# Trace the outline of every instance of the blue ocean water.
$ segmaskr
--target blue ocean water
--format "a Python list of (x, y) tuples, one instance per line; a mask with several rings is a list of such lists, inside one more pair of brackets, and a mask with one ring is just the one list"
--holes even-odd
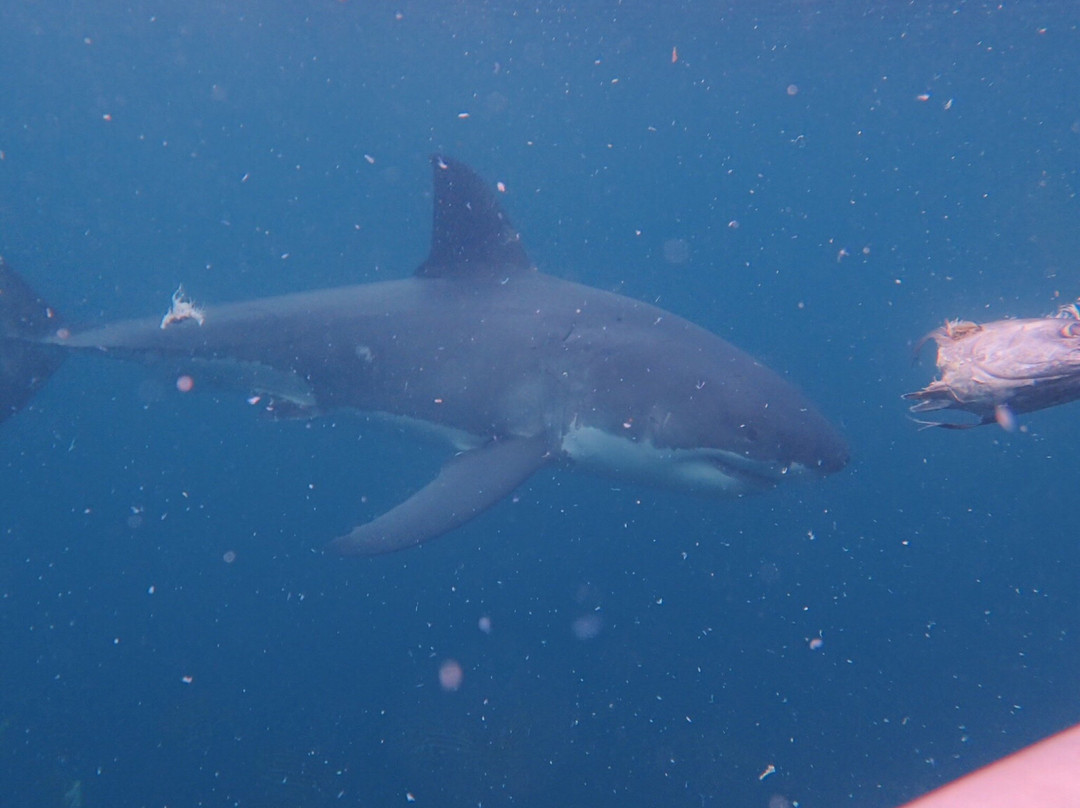
[[(506, 185), (505, 206), (544, 271), (660, 304), (745, 348), (801, 386), (847, 434), (854, 460), (840, 476), (739, 501), (707, 501), (557, 470), (544, 471), (484, 517), (415, 552), (341, 563), (318, 553), (325, 540), (393, 505), (435, 474), (447, 451), (347, 413), (309, 422), (267, 422), (237, 397), (199, 388), (185, 396), (137, 367), (91, 358), (66, 363), (28, 409), (0, 427), (0, 806), (665, 806), (892, 806), (1080, 719), (1080, 551), (1075, 526), (1077, 405), (1022, 417), (1023, 431), (918, 432), (899, 397), (933, 377), (931, 353), (912, 365), (914, 342), (945, 319), (1041, 315), (1080, 294), (1077, 155), (1080, 150), (1080, 9), (1070, 2), (766, 2), (580, 3), (151, 2), (79, 4), (9, 2), (0, 31), (0, 253), (75, 323), (163, 312), (179, 282), (199, 301), (214, 302), (407, 276), (426, 254), (432, 203), (427, 155), (442, 149)], [(440, 665), (461, 664), (460, 690), (440, 688)]]

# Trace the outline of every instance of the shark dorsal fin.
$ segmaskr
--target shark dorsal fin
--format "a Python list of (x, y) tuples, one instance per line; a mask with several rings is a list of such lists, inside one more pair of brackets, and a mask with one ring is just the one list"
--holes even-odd
[(432, 158), (434, 181), (434, 210), (432, 240), (429, 257), (415, 272), (420, 277), (454, 277), (473, 278), (497, 275), (503, 277), (510, 273), (528, 270), (532, 265), (522, 245), (518, 234), (501, 208), (492, 189), (466, 164), (436, 154)]

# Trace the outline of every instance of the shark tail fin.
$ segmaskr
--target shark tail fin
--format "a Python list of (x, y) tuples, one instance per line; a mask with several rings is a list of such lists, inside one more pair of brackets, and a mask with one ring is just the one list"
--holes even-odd
[(0, 423), (23, 407), (59, 366), (63, 359), (63, 350), (56, 345), (46, 344), (41, 341), (56, 332), (60, 322), (53, 311), (13, 269), (0, 256)]

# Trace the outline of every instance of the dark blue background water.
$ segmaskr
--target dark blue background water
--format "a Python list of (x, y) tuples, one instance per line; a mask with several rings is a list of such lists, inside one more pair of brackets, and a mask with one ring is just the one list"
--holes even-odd
[[(541, 269), (660, 304), (744, 346), (801, 385), (848, 434), (855, 459), (840, 477), (743, 501), (709, 502), (555, 470), (536, 475), (511, 502), (422, 550), (353, 563), (332, 562), (316, 552), (325, 540), (391, 506), (433, 475), (446, 452), (344, 413), (308, 424), (265, 422), (241, 400), (202, 389), (184, 397), (134, 367), (93, 359), (68, 362), (29, 409), (0, 427), (0, 806), (58, 806), (77, 780), (85, 806), (257, 806), (390, 805), (463, 806), (766, 806), (775, 794), (805, 806), (890, 806), (1080, 719), (1080, 554), (1075, 521), (1080, 426), (1075, 405), (1024, 417), (1025, 431), (917, 432), (898, 397), (930, 380), (933, 362), (910, 365), (912, 342), (948, 317), (1038, 316), (1080, 293), (1077, 158), (1080, 153), (1080, 14), (1074, 4), (832, 2), (551, 4), (305, 2), (72, 4), (7, 3), (0, 41), (0, 250), (58, 309), (77, 322), (162, 312), (178, 282), (205, 303), (408, 275), (426, 253), (431, 203), (427, 154), (443, 148), (508, 186), (504, 202)], [(436, 675), (447, 658), (464, 667), (462, 690), (444, 693)], [(571, 628), (584, 615), (599, 615), (600, 635), (582, 641)]]

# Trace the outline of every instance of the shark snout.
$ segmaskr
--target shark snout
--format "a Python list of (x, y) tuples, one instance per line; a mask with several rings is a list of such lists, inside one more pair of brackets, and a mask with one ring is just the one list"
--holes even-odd
[(810, 471), (823, 476), (841, 471), (850, 461), (850, 449), (848, 443), (838, 430), (815, 412), (812, 424), (804, 425), (792, 436), (789, 445), (796, 451), (792, 451), (792, 462)]
[(850, 459), (850, 451), (848, 443), (839, 433), (834, 433), (824, 445), (818, 454), (817, 469), (823, 474), (831, 474), (841, 471), (848, 463)]
[(750, 446), (744, 454), (749, 458), (782, 468), (784, 474), (796, 473), (823, 476), (838, 472), (846, 466), (850, 458), (849, 445), (839, 430), (804, 399), (792, 392), (782, 404), (774, 398), (769, 406), (758, 409), (767, 413), (766, 417), (759, 417), (755, 420), (748, 419), (743, 426), (743, 436)]

